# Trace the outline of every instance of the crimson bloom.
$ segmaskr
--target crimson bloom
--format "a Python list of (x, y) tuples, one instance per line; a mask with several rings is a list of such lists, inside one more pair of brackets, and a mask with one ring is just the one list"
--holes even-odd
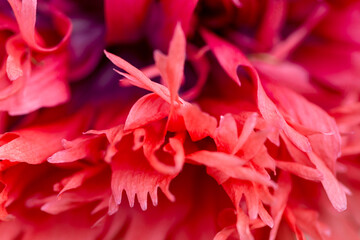
[(280, 1), (180, 0), (105, 1), (10, 0), (0, 4), (0, 78), (2, 85), (0, 101), (1, 118), (0, 153), (0, 239), (239, 239), (359, 239), (359, 143), (360, 138), (359, 69), (359, 1)]

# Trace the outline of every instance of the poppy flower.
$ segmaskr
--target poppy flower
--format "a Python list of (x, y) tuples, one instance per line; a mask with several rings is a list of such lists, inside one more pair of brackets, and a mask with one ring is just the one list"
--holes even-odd
[(242, 239), (358, 239), (360, 223), (358, 202), (360, 198), (359, 191), (359, 88), (356, 80), (359, 76), (359, 33), (356, 28), (359, 14), (357, 1), (232, 1), (228, 0), (142, 1), (75, 1), (9, 0), (0, 4), (0, 79), (2, 83), (0, 106), (0, 232), (0, 239)]

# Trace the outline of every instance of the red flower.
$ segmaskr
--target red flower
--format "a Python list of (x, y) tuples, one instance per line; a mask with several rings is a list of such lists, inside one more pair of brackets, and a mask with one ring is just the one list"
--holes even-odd
[[(293, 1), (138, 1), (107, 1), (103, 2), (11, 0), (0, 12), (0, 77), (3, 82), (0, 103), (1, 114), (0, 157), (0, 239), (243, 239), (358, 239), (360, 222), (358, 214), (359, 156), (359, 93), (356, 80), (359, 75), (358, 62), (357, 1)], [(109, 60), (119, 68), (114, 76)], [(108, 50), (102, 60), (99, 53), (105, 46)], [(54, 19), (52, 26), (47, 24), (48, 18)], [(120, 87), (116, 79), (121, 75)]]

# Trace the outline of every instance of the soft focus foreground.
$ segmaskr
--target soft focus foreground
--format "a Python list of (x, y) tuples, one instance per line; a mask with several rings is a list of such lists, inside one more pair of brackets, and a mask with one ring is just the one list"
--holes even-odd
[(55, 239), (154, 239), (213, 239), (220, 240), (285, 239), (360, 239), (360, 119), (360, 1), (272, 0), (106, 0), (102, 1), (68, 0), (1, 0), (0, 5), (0, 169), (0, 239)]

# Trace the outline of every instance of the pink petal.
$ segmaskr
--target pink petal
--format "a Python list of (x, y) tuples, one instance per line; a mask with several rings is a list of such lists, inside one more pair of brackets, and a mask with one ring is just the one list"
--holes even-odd
[(175, 28), (172, 40), (171, 39), (168, 55), (167, 67), (168, 85), (169, 90), (172, 101), (173, 101), (177, 98), (177, 94), (179, 90), (181, 83), (183, 79), (184, 67), (185, 59), (186, 43), (186, 39), (183, 31), (180, 24), (178, 23)]
[(273, 218), (269, 215), (268, 211), (264, 208), (264, 206), (260, 201), (259, 204), (259, 216), (264, 223), (271, 228), (273, 228), (274, 224), (274, 222)]
[[(6, 47), (6, 52), (8, 55), (6, 63), (6, 67), (8, 78), (12, 81), (16, 80), (17, 78), (23, 75), (22, 68), (22, 59), (25, 55), (27, 46), (24, 43), (20, 36), (21, 35), (13, 35), (6, 40), (5, 49)], [(11, 71), (15, 71), (13, 73), (9, 72)], [(18, 75), (16, 76), (11, 76), (13, 75)]]
[[(16, 93), (4, 99), (0, 99), (0, 110), (8, 111), (10, 115), (17, 115), (26, 114), (42, 107), (46, 107), (55, 106), (68, 100), (69, 96), (69, 89), (66, 81), (67, 77), (67, 56), (65, 52), (52, 55), (40, 57), (40, 64), (31, 69), (31, 61), (28, 57), (22, 67), (24, 75), (15, 81), (22, 81), (23, 83), (20, 89)], [(40, 92), (43, 94), (38, 94)]]
[(0, 158), (14, 162), (25, 162), (29, 164), (38, 164), (43, 162), (54, 153), (62, 149), (61, 140), (65, 138), (71, 139), (82, 132), (84, 120), (83, 116), (77, 115), (77, 116), (50, 124), (25, 128), (12, 133), (6, 133), (1, 136), (0, 139), (8, 138), (9, 135), (14, 136), (9, 142), (3, 143), (0, 147)]
[(222, 40), (206, 30), (202, 29), (201, 33), (204, 39), (214, 53), (218, 60), (220, 64), (228, 75), (240, 86), (241, 84), (237, 72), (239, 65), (244, 64), (243, 62), (244, 57), (240, 51), (235, 47), (231, 45), (226, 43)]
[(323, 176), (322, 173), (315, 169), (299, 163), (294, 162), (276, 161), (276, 166), (281, 169), (285, 171), (287, 171), (300, 177), (306, 179), (313, 181), (319, 181), (323, 180)]
[(250, 135), (247, 141), (248, 142), (245, 142), (242, 148), (242, 153), (241, 155), (243, 158), (248, 160), (253, 158), (259, 153), (260, 153), (264, 146), (266, 140), (268, 136), (268, 132), (265, 130), (261, 130), (263, 131), (254, 132)]
[(236, 145), (233, 149), (232, 153), (234, 154), (238, 152), (243, 146), (248, 139), (250, 135), (253, 131), (255, 127), (257, 120), (257, 115), (256, 113), (252, 113), (245, 121), (242, 131), (237, 141)]
[[(21, 60), (25, 53), (26, 47), (23, 42), (18, 35), (16, 35), (6, 40), (6, 51), (8, 55), (6, 62), (6, 73), (8, 78), (11, 82), (11, 84), (4, 88), (0, 92), (0, 100), (8, 98), (15, 94), (24, 86), (24, 81), (23, 74), (24, 76), (23, 67), (21, 63)], [(7, 78), (4, 75), (3, 78)]]
[(99, 159), (102, 157), (100, 153), (105, 144), (104, 138), (97, 136), (90, 136), (88, 137), (84, 137), (78, 138), (72, 141), (68, 141), (63, 138), (62, 144), (65, 149), (57, 152), (48, 158), (47, 161), (51, 163), (65, 163), (72, 162), (83, 159), (88, 158), (95, 160)]
[(254, 240), (254, 238), (250, 230), (249, 225), (249, 219), (247, 215), (240, 209), (237, 209), (237, 221), (236, 226), (240, 239), (245, 240)]
[(319, 213), (312, 210), (310, 210), (299, 208), (293, 208), (295, 209), (291, 209), (293, 215), (295, 216), (296, 220), (296, 224), (305, 232), (310, 236), (314, 238), (322, 239), (326, 239), (327, 237), (331, 236), (331, 230), (319, 220)]
[(186, 104), (186, 105), (181, 106), (180, 111), (184, 119), (184, 121), (186, 128), (189, 133), (190, 136), (193, 141), (197, 141), (204, 138), (208, 136), (213, 136), (215, 130), (217, 125), (217, 120), (213, 117), (206, 113), (200, 110), (198, 106), (190, 104)]
[(330, 201), (335, 209), (339, 211), (344, 211), (347, 207), (347, 201), (344, 189), (338, 181), (333, 173), (324, 162), (323, 159), (319, 158), (316, 153), (312, 152), (306, 154), (300, 151), (296, 148), (285, 138), (284, 139), (285, 143), (289, 152), (295, 159), (300, 161), (306, 164), (310, 160), (312, 164), (314, 164), (317, 170), (321, 173), (323, 177), (321, 182), (325, 190)]
[(168, 55), (167, 57), (158, 51), (154, 51), (154, 56), (156, 63), (161, 75), (163, 80), (168, 88), (169, 88), (171, 100), (172, 103), (177, 99), (180, 86), (183, 79), (184, 66), (185, 58), (185, 49), (186, 41), (185, 36), (179, 23), (175, 28), (172, 40), (171, 39)]
[(154, 92), (155, 93), (160, 97), (164, 99), (166, 102), (170, 103), (170, 99), (169, 98), (170, 94), (168, 89), (162, 85), (159, 84), (152, 81), (147, 77), (139, 70), (121, 58), (115, 55), (110, 53), (105, 50), (104, 52), (105, 54), (115, 65), (129, 73), (130, 78), (129, 79), (132, 84), (136, 86), (141, 86), (141, 87)]
[(227, 240), (230, 236), (236, 232), (236, 230), (235, 226), (228, 226), (230, 227), (226, 227), (217, 233), (213, 240)]
[(59, 184), (61, 186), (56, 186), (58, 187), (62, 187), (60, 193), (59, 191), (58, 197), (62, 195), (64, 192), (80, 187), (87, 179), (91, 178), (95, 175), (99, 173), (100, 170), (103, 170), (100, 168), (87, 168), (83, 170), (78, 172), (77, 172), (69, 177), (64, 178)]
[(170, 105), (157, 95), (155, 94), (148, 94), (139, 99), (133, 106), (130, 111), (126, 120), (124, 129), (127, 130), (134, 129), (145, 125), (150, 122), (165, 118), (169, 115), (170, 109)]
[(39, 44), (36, 39), (38, 37), (35, 28), (36, 16), (37, 0), (26, 0), (22, 1), (16, 0), (8, 0), (12, 8), (19, 26), (22, 36), (28, 45), (35, 49), (39, 51), (45, 52), (49, 52), (54, 51), (58, 49), (67, 44), (72, 29), (71, 20), (58, 11), (50, 8), (50, 12), (54, 18), (54, 21), (58, 30), (62, 36), (61, 40), (56, 46), (50, 47), (44, 47)]
[(336, 160), (340, 154), (340, 136), (337, 124), (333, 118), (329, 116), (326, 112), (316, 105), (311, 103), (301, 96), (290, 90), (276, 86), (269, 85), (272, 95), (277, 102), (280, 109), (285, 112), (294, 119), (294, 121), (304, 126), (305, 127), (326, 134), (314, 134), (308, 137), (313, 151), (323, 160), (330, 170), (334, 171)]
[(296, 239), (301, 240), (306, 240), (304, 233), (300, 230), (296, 223), (296, 219), (295, 217), (289, 208), (286, 208), (285, 213), (286, 218), (288, 223), (289, 223), (290, 228), (294, 231), (296, 238)]
[(327, 4), (318, 2), (312, 11), (310, 15), (304, 22), (301, 26), (292, 33), (284, 40), (276, 45), (273, 49), (271, 53), (274, 56), (279, 59), (284, 59), (298, 46), (317, 24), (321, 21), (328, 11), (328, 7)]
[(91, 134), (101, 135), (105, 135), (109, 143), (106, 152), (104, 159), (106, 162), (110, 163), (112, 158), (117, 152), (118, 151), (116, 147), (117, 143), (125, 136), (124, 130), (124, 126), (123, 125), (119, 125), (112, 128), (104, 130), (91, 130), (86, 132), (86, 133)]
[(233, 167), (244, 165), (246, 161), (236, 156), (228, 154), (221, 152), (212, 152), (204, 150), (199, 151), (186, 156), (186, 158), (209, 167), (218, 167), (220, 168), (224, 166)]
[(274, 199), (275, 199), (271, 207), (271, 214), (273, 218), (274, 222), (274, 225), (270, 232), (269, 240), (275, 240), (282, 218), (284, 212), (287, 205), (288, 198), (291, 190), (291, 181), (290, 176), (286, 173), (281, 173), (279, 177), (278, 183), (279, 187), (278, 188), (274, 193)]
[(181, 170), (183, 166), (185, 158), (183, 144), (181, 134), (175, 135), (175, 137), (169, 139), (169, 143), (162, 148), (164, 143), (166, 127), (167, 122), (163, 121), (161, 122), (157, 122), (148, 125), (145, 129), (144, 141), (143, 146), (143, 152), (148, 161), (152, 167), (161, 173), (165, 174), (170, 175), (178, 174)]
[(158, 199), (157, 192), (158, 186), (172, 202), (175, 200), (173, 195), (169, 191), (169, 186), (170, 182), (175, 176), (161, 174), (151, 167), (144, 156), (141, 150), (135, 151), (131, 151), (131, 141), (126, 142), (122, 141), (117, 154), (115, 155), (111, 164), (113, 172), (111, 185), (115, 200), (119, 205), (122, 199), (122, 191), (125, 190), (131, 207), (135, 206), (134, 205), (136, 195), (142, 209), (147, 210), (147, 195), (149, 194), (152, 201), (153, 205), (157, 205)]
[[(269, 61), (263, 60), (264, 61), (257, 60), (253, 60), (252, 62), (262, 77), (264, 77), (272, 82), (289, 88), (299, 93), (307, 94), (312, 93), (316, 93), (317, 89), (311, 81), (309, 74), (306, 69), (294, 63), (285, 61), (279, 62), (277, 60), (273, 60), (274, 62)], [(288, 77), (291, 76), (291, 78)]]
[(238, 137), (237, 126), (237, 124), (235, 120), (231, 114), (227, 114), (224, 116), (222, 116), (220, 120), (219, 127), (215, 130), (214, 135), (214, 140), (217, 146), (218, 151), (222, 151), (224, 152), (231, 153), (235, 147), (236, 141)]
[(347, 206), (347, 200), (346, 195), (344, 189), (338, 181), (334, 175), (324, 163), (315, 153), (311, 152), (312, 153), (308, 153), (309, 158), (319, 171), (323, 174), (323, 178), (324, 178), (321, 182), (325, 190), (330, 201), (335, 209), (340, 212), (346, 210)]
[[(223, 40), (213, 34), (203, 30), (202, 34), (208, 44), (222, 67), (229, 76), (240, 86), (240, 82), (237, 73), (238, 66), (241, 66), (248, 70), (251, 78), (253, 79), (257, 86), (257, 101), (258, 107), (264, 119), (272, 125), (277, 126), (282, 129), (295, 145), (305, 152), (309, 152), (311, 148), (307, 138), (297, 132), (287, 124), (274, 103), (269, 98), (263, 88), (259, 77), (255, 69), (243, 54), (238, 48)], [(274, 139), (275, 142), (278, 142)]]

